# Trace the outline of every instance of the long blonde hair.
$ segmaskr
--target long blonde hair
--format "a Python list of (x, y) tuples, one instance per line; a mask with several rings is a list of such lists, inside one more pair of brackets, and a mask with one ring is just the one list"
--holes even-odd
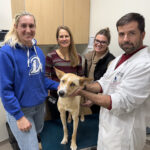
[(59, 35), (59, 31), (62, 29), (67, 31), (69, 33), (70, 37), (69, 53), (70, 60), (71, 62), (71, 66), (73, 67), (77, 67), (75, 66), (79, 65), (80, 62), (78, 54), (76, 49), (75, 46), (73, 38), (73, 36), (70, 29), (68, 28), (70, 27), (65, 26), (61, 25), (63, 26), (59, 26), (57, 29), (56, 34), (56, 39), (58, 40)]
[(6, 35), (3, 43), (2, 44), (3, 46), (6, 42), (7, 44), (8, 42), (11, 47), (15, 47), (15, 46), (17, 43), (21, 45), (21, 44), (18, 37), (15, 27), (15, 25), (18, 26), (19, 20), (22, 16), (32, 16), (34, 20), (35, 25), (36, 24), (35, 17), (31, 14), (28, 12), (24, 12), (26, 11), (22, 12), (16, 15), (15, 16), (13, 19), (13, 21), (11, 27), (9, 31)]

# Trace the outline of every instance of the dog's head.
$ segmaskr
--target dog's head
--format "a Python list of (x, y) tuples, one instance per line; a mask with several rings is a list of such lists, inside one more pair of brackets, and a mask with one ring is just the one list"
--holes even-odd
[(57, 92), (60, 97), (67, 97), (72, 94), (75, 90), (81, 86), (82, 86), (88, 82), (90, 82), (92, 79), (87, 78), (78, 76), (74, 74), (70, 73), (64, 73), (64, 72), (59, 70), (55, 68), (56, 74), (59, 79), (60, 79), (60, 83), (59, 88)]

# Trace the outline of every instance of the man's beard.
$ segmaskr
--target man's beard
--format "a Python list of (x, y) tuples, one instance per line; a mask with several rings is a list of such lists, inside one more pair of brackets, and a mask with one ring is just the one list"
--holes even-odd
[(126, 54), (129, 54), (133, 52), (139, 48), (139, 45), (134, 45), (133, 43), (127, 42), (122, 43), (124, 44), (119, 44), (121, 48), (125, 51)]

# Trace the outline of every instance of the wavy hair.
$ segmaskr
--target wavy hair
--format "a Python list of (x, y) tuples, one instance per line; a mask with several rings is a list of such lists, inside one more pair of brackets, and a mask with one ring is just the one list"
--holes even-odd
[(15, 26), (18, 26), (19, 21), (22, 16), (32, 16), (34, 20), (35, 25), (36, 24), (35, 17), (31, 14), (28, 12), (24, 12), (26, 11), (22, 12), (18, 14), (17, 13), (13, 19), (11, 27), (9, 31), (6, 35), (4, 39), (4, 42), (2, 43), (3, 45), (7, 43), (12, 47), (16, 47), (15, 46), (17, 43), (21, 45), (22, 45), (19, 40), (19, 38), (16, 31)]
[(73, 36), (70, 29), (68, 28), (70, 27), (65, 26), (61, 25), (63, 26), (59, 26), (57, 29), (56, 34), (56, 39), (58, 40), (59, 35), (59, 31), (62, 29), (67, 31), (69, 33), (70, 39), (69, 51), (69, 55), (71, 63), (72, 68), (73, 67), (76, 67), (80, 62), (79, 57), (77, 51), (75, 47)]

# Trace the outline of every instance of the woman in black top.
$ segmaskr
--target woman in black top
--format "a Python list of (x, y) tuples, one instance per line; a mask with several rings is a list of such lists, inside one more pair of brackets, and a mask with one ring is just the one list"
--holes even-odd
[[(84, 71), (84, 75), (87, 77), (93, 78), (93, 81), (95, 81), (101, 78), (106, 71), (109, 64), (115, 57), (109, 52), (109, 48), (108, 47), (110, 43), (110, 39), (111, 39), (109, 28), (105, 28), (105, 29), (100, 30), (95, 36), (93, 48), (93, 51), (91, 51), (87, 53), (84, 55), (85, 61)], [(92, 105), (92, 107), (91, 108), (93, 113), (99, 113), (99, 111), (100, 107), (96, 105)]]

